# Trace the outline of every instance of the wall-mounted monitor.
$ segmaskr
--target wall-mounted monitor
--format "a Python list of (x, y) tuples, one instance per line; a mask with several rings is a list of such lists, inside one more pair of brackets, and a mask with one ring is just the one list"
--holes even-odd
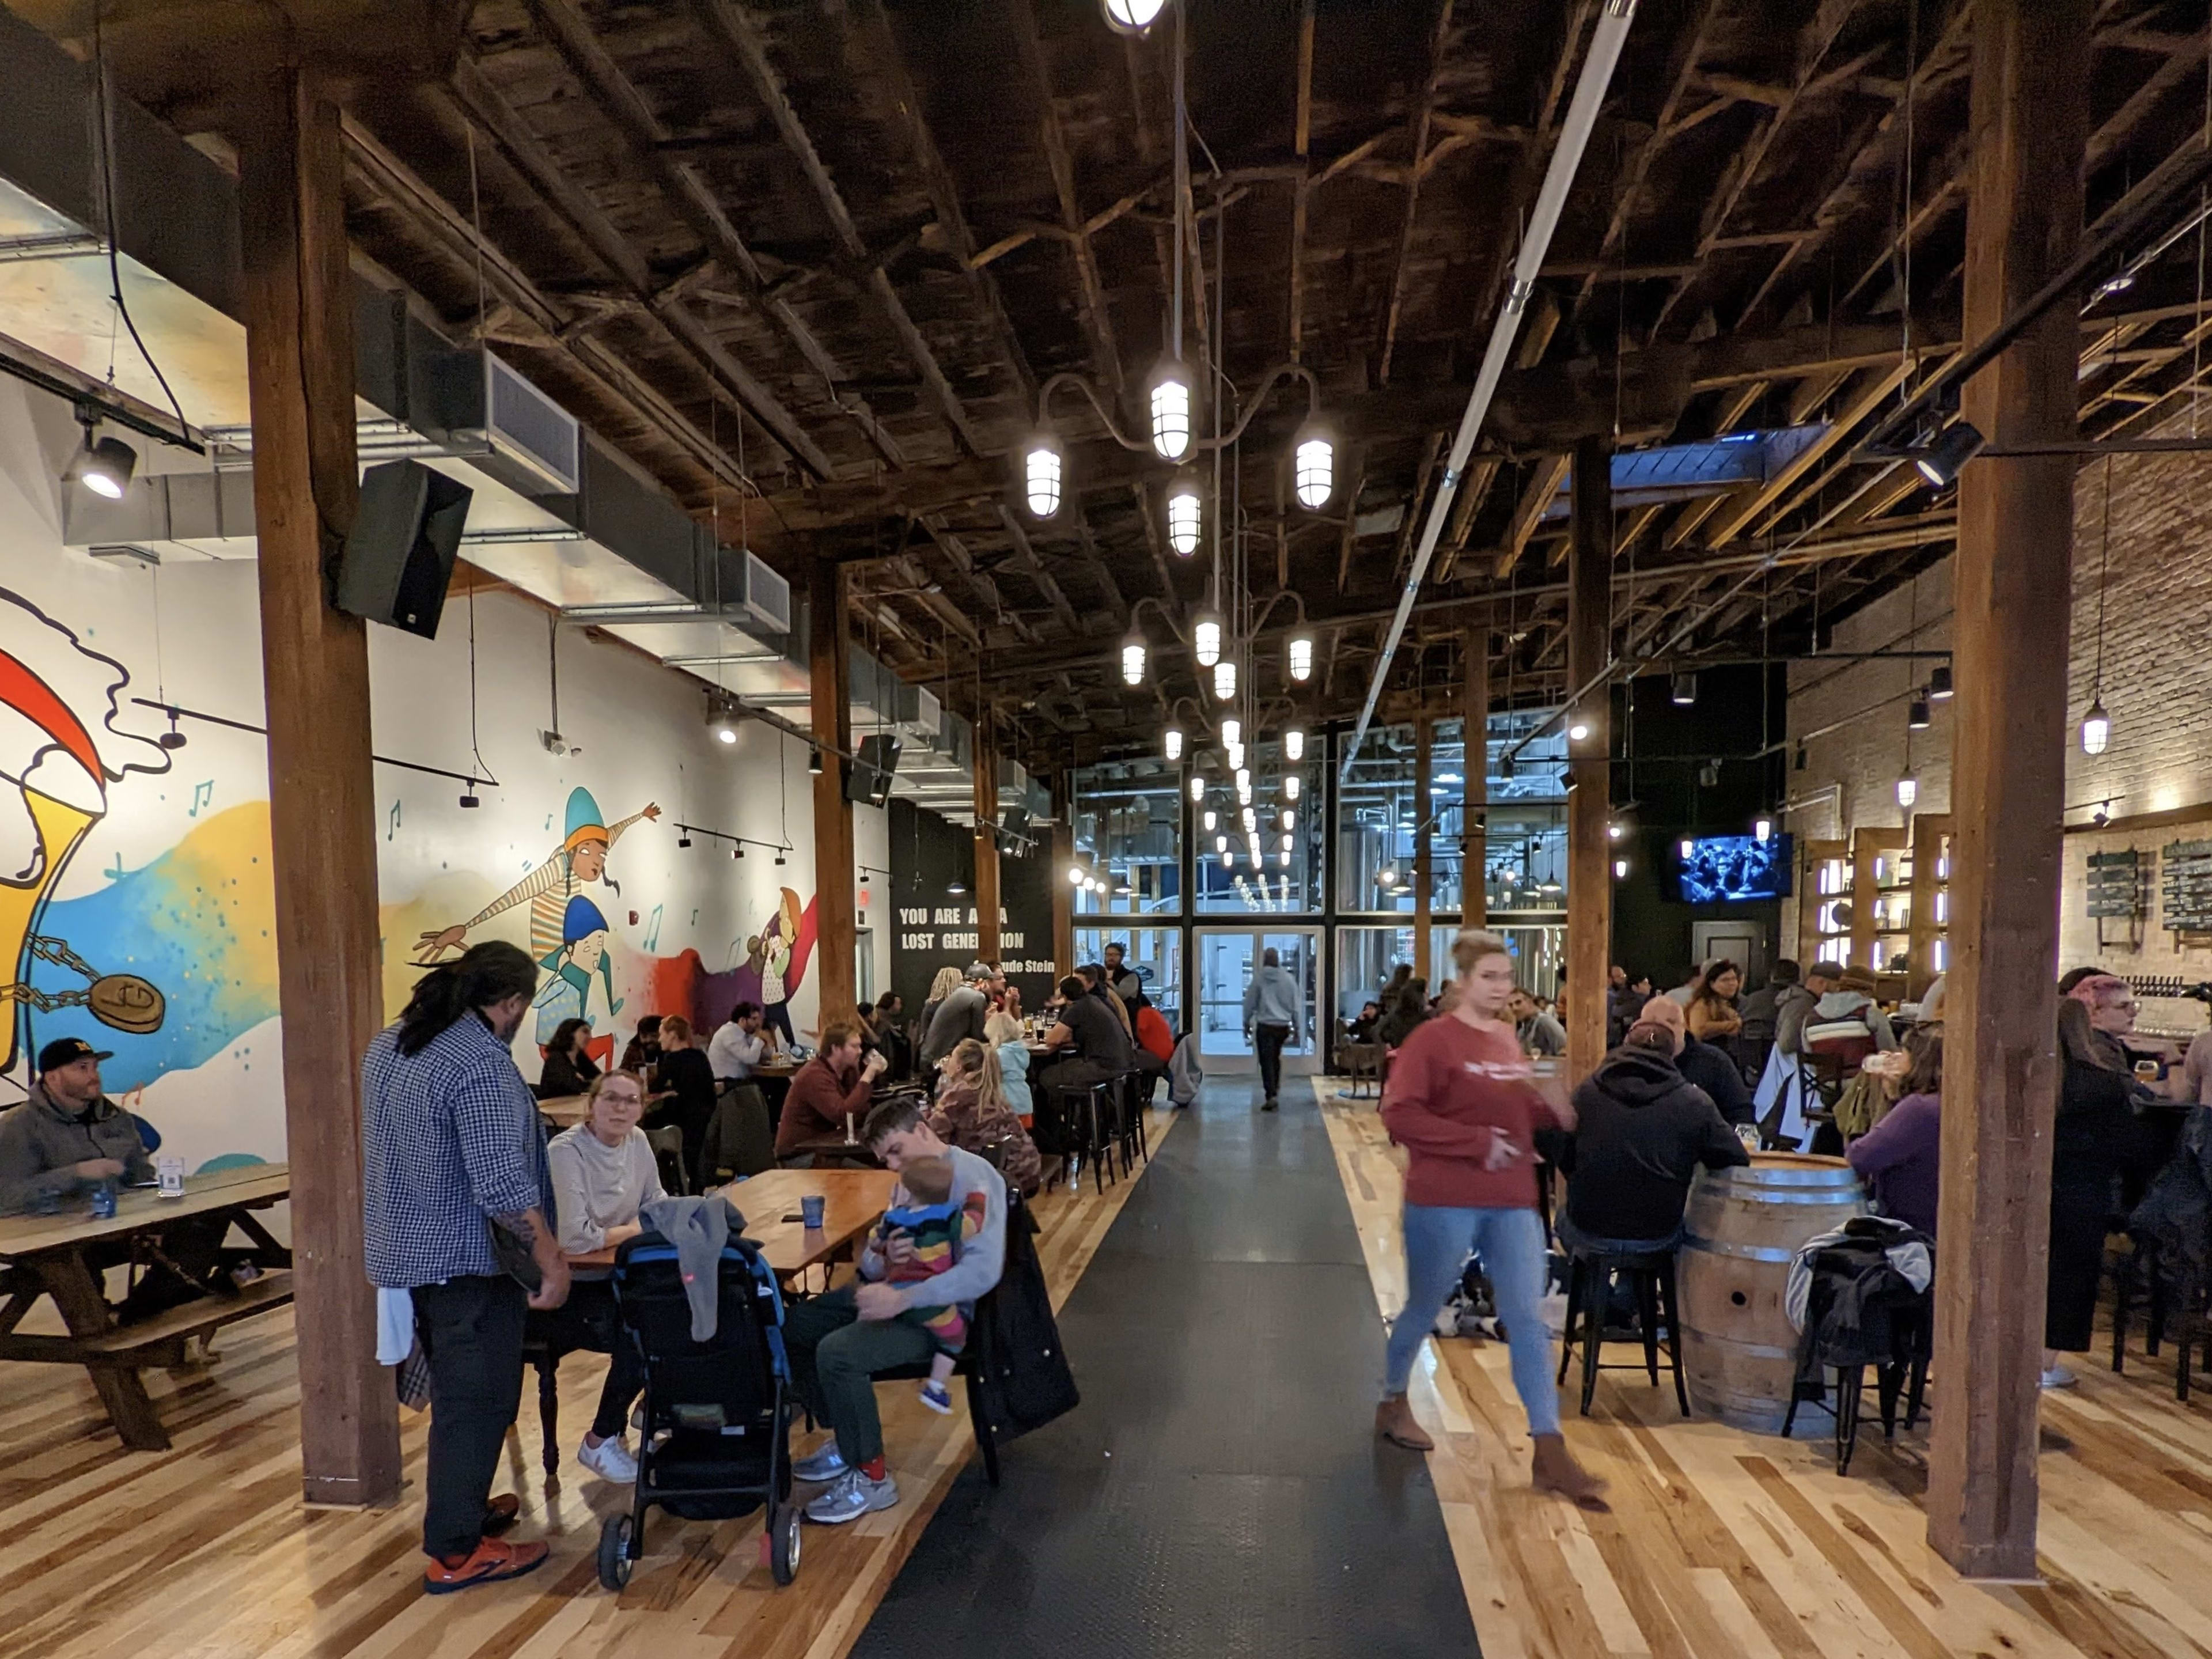
[(1712, 903), (1776, 899), (1790, 895), (1795, 868), (1792, 837), (1778, 832), (1762, 841), (1750, 835), (1686, 838), (1677, 844), (1677, 869), (1680, 900), (1689, 903)]

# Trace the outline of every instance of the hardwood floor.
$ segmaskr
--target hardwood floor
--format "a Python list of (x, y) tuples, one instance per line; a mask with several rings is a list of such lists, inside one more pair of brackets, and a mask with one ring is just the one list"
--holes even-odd
[[(166, 1455), (121, 1449), (83, 1373), (42, 1364), (0, 1367), (0, 1659), (216, 1659), (249, 1655), (300, 1659), (545, 1659), (562, 1655), (836, 1659), (846, 1652), (973, 1446), (964, 1411), (941, 1417), (921, 1407), (910, 1383), (882, 1387), (886, 1438), (903, 1502), (844, 1528), (808, 1527), (798, 1582), (778, 1591), (760, 1554), (760, 1518), (685, 1524), (654, 1512), (646, 1559), (619, 1599), (599, 1589), (593, 1558), (600, 1517), (620, 1497), (577, 1468), (573, 1450), (596, 1401), (604, 1362), (577, 1354), (560, 1371), (564, 1461), (559, 1488), (544, 1487), (532, 1388), (526, 1389), (522, 1427), (508, 1439), (507, 1486), (524, 1498), (523, 1534), (550, 1536), (554, 1559), (529, 1578), (439, 1599), (422, 1595), (419, 1490), (428, 1414), (402, 1412), (403, 1450), (410, 1487), (395, 1510), (309, 1512), (299, 1502), (297, 1372), (289, 1310), (229, 1327), (213, 1365), (147, 1380), (176, 1443)], [(1040, 1249), (1057, 1304), (1073, 1287), (1133, 1186), (1127, 1181), (1104, 1193), (1056, 1191), (1039, 1200)], [(1158, 1111), (1148, 1121), (1155, 1147), (1176, 1119)]]
[[(2081, 1385), (2045, 1397), (2039, 1587), (1993, 1588), (1964, 1583), (1926, 1547), (1918, 1499), (1924, 1485), (1925, 1428), (1887, 1449), (1877, 1423), (1864, 1431), (1848, 1479), (1835, 1476), (1830, 1436), (1788, 1442), (1680, 1419), (1669, 1389), (1627, 1372), (1604, 1375), (1589, 1419), (1565, 1407), (1570, 1444), (1611, 1484), (1612, 1515), (1587, 1515), (1528, 1492), (1525, 1427), (1502, 1346), (1449, 1340), (1425, 1349), (1412, 1398), (1439, 1443), (1430, 1461), (1485, 1657), (1753, 1655), (1756, 1659), (1857, 1659), (1879, 1656), (2127, 1659), (2212, 1655), (2212, 1395), (2174, 1401), (2171, 1346), (2154, 1361), (2131, 1352), (2124, 1377), (2092, 1354), (2073, 1357)], [(1370, 1103), (1340, 1103), (1319, 1079), (1323, 1110), (1382, 1311), (1395, 1312), (1405, 1290), (1397, 1230), (1401, 1170)]]

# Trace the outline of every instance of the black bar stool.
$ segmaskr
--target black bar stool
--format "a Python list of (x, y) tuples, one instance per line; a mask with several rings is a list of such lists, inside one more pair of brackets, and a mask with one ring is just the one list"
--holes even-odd
[(1644, 1365), (1653, 1387), (1658, 1386), (1659, 1325), (1664, 1317), (1668, 1357), (1682, 1416), (1691, 1414), (1680, 1356), (1679, 1322), (1673, 1252), (1611, 1253), (1576, 1251), (1572, 1254), (1568, 1304), (1558, 1381), (1564, 1384), (1577, 1340), (1577, 1316), (1581, 1315), (1582, 1375), (1579, 1414), (1588, 1416), (1601, 1369), (1639, 1369), (1634, 1364), (1606, 1365), (1601, 1360), (1609, 1288), (1615, 1274), (1626, 1275), (1637, 1295), (1644, 1352)]
[(1048, 1091), (1066, 1133), (1080, 1149), (1079, 1156), (1091, 1167), (1096, 1190), (1103, 1195), (1106, 1175), (1113, 1170), (1112, 1140), (1107, 1131), (1117, 1085), (1110, 1079), (1080, 1084), (1054, 1084)]

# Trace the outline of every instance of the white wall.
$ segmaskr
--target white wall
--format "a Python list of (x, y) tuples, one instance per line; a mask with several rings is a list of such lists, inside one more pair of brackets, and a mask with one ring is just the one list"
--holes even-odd
[[(0, 971), (35, 994), (11, 1004), (13, 1039), (0, 1046), (10, 1099), (29, 1079), (28, 1044), (80, 1034), (116, 1054), (106, 1069), (111, 1092), (129, 1093), (190, 1164), (226, 1152), (280, 1158), (283, 1142), (267, 823), (268, 760), (261, 736), (187, 718), (181, 750), (154, 744), (169, 723), (137, 696), (253, 726), (263, 717), (255, 568), (250, 562), (173, 561), (156, 571), (61, 546), (58, 474), (76, 440), (66, 408), (12, 382), (0, 382), (0, 868), (15, 885), (0, 886)], [(604, 917), (617, 1014), (607, 1018), (607, 976), (593, 975), (586, 1007), (601, 1038), (621, 1041), (647, 1011), (721, 1017), (738, 994), (759, 995), (748, 942), (781, 927), (784, 890), (804, 916), (815, 892), (807, 746), (754, 723), (725, 747), (707, 731), (701, 684), (622, 646), (559, 633), (560, 729), (573, 748), (557, 757), (538, 738), (551, 724), (548, 613), (531, 600), (503, 590), (476, 597), (476, 746), (489, 775), (476, 810), (460, 807), (461, 783), (382, 763), (374, 775), (386, 1003), (395, 1012), (416, 975), (422, 936), (468, 920), (560, 852), (573, 790), (588, 790), (608, 825), (656, 805), (660, 815), (621, 831), (599, 881), (577, 886)], [(453, 599), (436, 641), (370, 628), (374, 737), (378, 755), (466, 774), (471, 768), (468, 600)], [(467, 935), (530, 943), (529, 905), (518, 903)], [(740, 863), (714, 838), (678, 848), (680, 821), (756, 838)], [(810, 957), (789, 1000), (797, 1027), (814, 1027), (816, 968)], [(143, 993), (116, 975), (134, 975), (161, 994), (161, 1020), (153, 1030), (123, 1030), (95, 1015), (143, 1024)], [(879, 812), (857, 825), (863, 863), (887, 864)], [(98, 784), (70, 758), (72, 718), (98, 753)], [(64, 863), (59, 839), (72, 806), (94, 816)], [(536, 1077), (533, 1021), (516, 1045), (526, 1076)], [(54, 795), (42, 851), (32, 793)], [(888, 982), (888, 936), (878, 938), (878, 985)]]

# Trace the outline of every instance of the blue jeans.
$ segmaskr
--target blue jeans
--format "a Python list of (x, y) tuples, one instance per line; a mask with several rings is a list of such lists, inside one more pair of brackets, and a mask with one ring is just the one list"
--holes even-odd
[(1480, 1255), (1509, 1338), (1511, 1374), (1534, 1436), (1559, 1433), (1558, 1392), (1553, 1378), (1548, 1332), (1540, 1310), (1547, 1254), (1542, 1224), (1534, 1209), (1436, 1207), (1406, 1204), (1402, 1212), (1409, 1291), (1406, 1305), (1392, 1328), (1386, 1356), (1385, 1394), (1394, 1395), (1406, 1393), (1416, 1353), (1472, 1254)]

